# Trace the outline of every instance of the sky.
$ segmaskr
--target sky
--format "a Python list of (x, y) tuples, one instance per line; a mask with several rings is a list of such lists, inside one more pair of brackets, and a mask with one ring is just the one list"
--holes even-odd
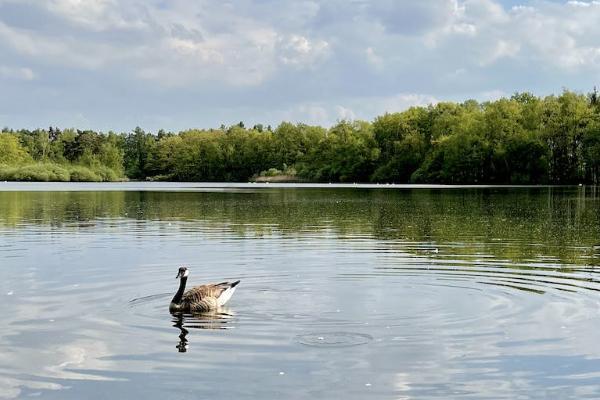
[(343, 119), (373, 120), (377, 115), (441, 101), (492, 100), (526, 90), (537, 95), (559, 94), (565, 88), (587, 94), (600, 80), (600, 1), (498, 0), (238, 0), (0, 0), (0, 126), (29, 129), (52, 126), (124, 132), (139, 126), (148, 131), (219, 127), (243, 121), (248, 126), (258, 123), (275, 125), (287, 121), (329, 126)]

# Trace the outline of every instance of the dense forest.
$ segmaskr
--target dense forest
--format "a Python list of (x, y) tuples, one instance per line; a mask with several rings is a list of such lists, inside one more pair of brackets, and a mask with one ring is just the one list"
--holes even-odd
[(566, 91), (558, 96), (538, 97), (528, 93), (517, 93), (511, 97), (483, 103), (471, 100), (460, 103), (444, 102), (426, 107), (414, 107), (402, 112), (382, 114), (373, 121), (341, 121), (329, 128), (284, 122), (275, 128), (256, 125), (247, 129), (242, 122), (236, 125), (205, 130), (192, 129), (176, 133), (160, 131), (155, 134), (137, 128), (129, 133), (100, 132), (53, 128), (30, 131), (4, 128), (0, 134), (0, 180), (61, 181), (167, 180), (174, 181), (242, 181), (281, 176), (291, 180), (317, 182), (366, 182), (480, 184), (555, 184), (598, 183), (600, 179), (600, 98), (595, 90), (587, 95)]

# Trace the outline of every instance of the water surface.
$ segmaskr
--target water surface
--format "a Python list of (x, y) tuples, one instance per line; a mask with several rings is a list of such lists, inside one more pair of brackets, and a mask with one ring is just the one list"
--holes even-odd
[[(600, 348), (597, 344), (600, 325), (600, 192), (595, 187), (533, 188), (441, 188), (236, 185), (120, 184), (104, 185), (0, 184), (0, 349), (0, 399), (39, 397), (49, 399), (177, 398), (263, 399), (346, 398), (351, 399), (546, 398), (575, 399), (600, 397)], [(179, 265), (190, 266), (190, 284), (241, 278), (242, 282), (227, 308), (208, 315), (173, 317), (167, 307), (178, 282), (174, 279)]]

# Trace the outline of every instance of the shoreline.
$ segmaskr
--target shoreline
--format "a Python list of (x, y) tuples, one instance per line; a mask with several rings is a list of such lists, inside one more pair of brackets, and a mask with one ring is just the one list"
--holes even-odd
[(29, 182), (1, 181), (0, 186), (0, 192), (10, 191), (111, 191), (229, 191), (257, 189), (261, 190), (268, 189), (368, 189), (398, 190), (429, 189), (451, 190), (458, 189), (526, 189), (598, 187), (594, 185), (457, 185), (435, 184), (385, 184), (363, 183), (322, 183), (300, 182), (291, 183), (287, 182), (252, 182), (240, 183), (218, 182), (157, 182), (137, 181), (115, 182)]

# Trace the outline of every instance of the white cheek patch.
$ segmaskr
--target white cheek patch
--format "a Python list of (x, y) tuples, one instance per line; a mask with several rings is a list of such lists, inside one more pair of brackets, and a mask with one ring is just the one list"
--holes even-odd
[(186, 270), (183, 275), (183, 277), (188, 277), (189, 273), (189, 270)]

